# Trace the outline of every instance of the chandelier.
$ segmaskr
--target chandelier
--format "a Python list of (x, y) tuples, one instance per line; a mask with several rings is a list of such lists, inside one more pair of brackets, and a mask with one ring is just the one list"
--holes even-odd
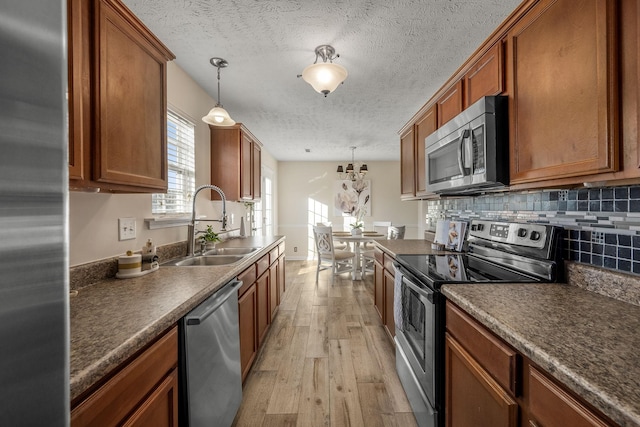
[(236, 122), (232, 119), (227, 111), (223, 107), (220, 101), (220, 69), (228, 66), (228, 62), (222, 58), (214, 57), (210, 59), (210, 64), (217, 68), (217, 79), (218, 99), (215, 107), (211, 109), (207, 115), (202, 118), (205, 123), (216, 126), (230, 126), (235, 125)]
[(348, 164), (345, 170), (342, 165), (338, 165), (337, 170), (338, 175), (340, 180), (347, 180), (355, 181), (363, 179), (368, 171), (367, 164), (362, 164), (359, 168), (357, 172), (355, 168), (354, 153), (357, 146), (351, 146), (352, 154), (352, 158), (351, 163)]
[[(313, 64), (306, 67), (298, 77), (302, 77), (304, 81), (308, 83), (319, 93), (324, 94), (325, 97), (336, 89), (346, 79), (348, 74), (346, 69), (340, 65), (332, 63), (334, 59), (340, 56), (335, 53), (335, 49), (329, 45), (322, 45), (315, 48), (316, 59)], [(324, 61), (321, 63), (317, 63), (319, 56)]]

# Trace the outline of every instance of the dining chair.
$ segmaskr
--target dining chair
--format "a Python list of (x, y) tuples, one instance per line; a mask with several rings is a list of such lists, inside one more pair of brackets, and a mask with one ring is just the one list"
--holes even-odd
[(353, 272), (355, 267), (354, 259), (356, 254), (350, 251), (335, 250), (332, 232), (332, 227), (328, 226), (313, 226), (313, 230), (318, 260), (316, 275), (316, 283), (319, 278), (319, 271), (331, 268), (333, 276), (339, 274), (346, 272)]
[(387, 237), (388, 239), (393, 240), (397, 239), (399, 240), (404, 239), (405, 231), (406, 226), (389, 226), (388, 228)]
[[(361, 273), (363, 277), (366, 272), (373, 272), (374, 254), (374, 250), (362, 251)], [(405, 231), (406, 226), (393, 226), (389, 225), (386, 232), (388, 240), (397, 240), (404, 239)]]
[[(337, 239), (338, 243), (337, 244), (334, 240), (334, 249), (337, 250), (346, 250), (348, 247), (348, 243)], [(330, 227), (333, 225), (329, 222), (327, 223), (319, 222), (315, 224), (317, 225), (315, 226), (325, 226)]]

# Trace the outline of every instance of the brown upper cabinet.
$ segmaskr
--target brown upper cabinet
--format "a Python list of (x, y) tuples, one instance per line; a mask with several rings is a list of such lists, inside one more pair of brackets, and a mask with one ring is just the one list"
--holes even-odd
[[(259, 200), (261, 196), (261, 144), (241, 123), (233, 126), (223, 127), (210, 126), (211, 150), (211, 183), (220, 187), (224, 192), (227, 199), (231, 201), (252, 201)], [(212, 199), (219, 199), (217, 192), (212, 192)]]
[(465, 108), (471, 105), (485, 96), (501, 95), (504, 91), (504, 50), (502, 42), (499, 41), (492, 46), (482, 57), (471, 66), (464, 76), (463, 80), (465, 91)]
[(413, 198), (415, 195), (416, 184), (415, 171), (415, 147), (414, 142), (415, 136), (414, 128), (411, 127), (402, 135), (400, 140), (401, 162), (401, 196), (403, 199), (408, 198)]
[(618, 169), (618, 112), (616, 22), (616, 0), (540, 0), (508, 33), (508, 64), (510, 103), (510, 130), (511, 184), (523, 183), (615, 171)]
[(454, 84), (436, 101), (437, 109), (437, 119), (438, 127), (440, 127), (463, 111), (464, 107), (463, 86), (463, 80), (459, 80)]
[(71, 189), (96, 189), (117, 192), (162, 192), (167, 190), (166, 95), (166, 62), (176, 58), (136, 17), (120, 0), (68, 0), (69, 63), (69, 176)]

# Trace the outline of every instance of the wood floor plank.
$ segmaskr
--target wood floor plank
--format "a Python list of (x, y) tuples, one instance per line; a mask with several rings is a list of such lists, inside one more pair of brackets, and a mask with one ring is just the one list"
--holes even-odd
[(330, 407), (329, 374), (328, 357), (322, 358), (306, 358), (304, 368), (302, 379), (302, 386), (297, 421), (297, 427), (330, 427)]
[(330, 389), (330, 415), (332, 427), (355, 427), (364, 426), (364, 421), (362, 417), (362, 412), (359, 399), (358, 390), (351, 354), (350, 341), (346, 340), (330, 340), (329, 347)]
[(293, 321), (294, 321), (295, 312), (290, 310), (286, 311), (280, 309), (269, 329), (266, 339), (270, 345), (264, 345), (260, 351), (252, 369), (255, 370), (265, 370), (278, 371), (283, 358), (283, 354), (288, 354), (292, 342), (294, 331)]
[(403, 388), (397, 375), (395, 364), (395, 348), (390, 342), (389, 338), (383, 326), (366, 326), (363, 331), (371, 352), (376, 358), (382, 369), (383, 379), (392, 403), (395, 412), (412, 412), (411, 408)]
[(271, 394), (276, 381), (277, 373), (274, 371), (254, 371), (248, 376), (243, 389), (252, 391), (249, 393), (243, 391), (243, 400), (234, 421), (232, 425), (238, 427), (261, 426), (265, 416)]
[(261, 427), (296, 427), (297, 423), (297, 414), (266, 414), (264, 420)]
[(382, 371), (382, 367), (379, 362), (378, 358), (372, 351), (365, 336), (363, 327), (349, 327), (350, 334), (351, 352), (356, 379), (358, 383), (366, 382), (373, 383), (378, 383), (384, 380)]
[(328, 341), (327, 314), (328, 308), (325, 306), (314, 306), (312, 309), (309, 336), (306, 352), (306, 357), (328, 357)]
[(358, 383), (358, 387), (360, 402), (362, 410), (364, 423), (368, 427), (385, 427), (385, 414), (394, 416), (386, 419), (387, 425), (390, 419), (396, 418), (393, 408), (390, 403), (389, 398), (384, 383)]
[(295, 327), (291, 345), (288, 352), (282, 355), (283, 359), (277, 372), (277, 379), (274, 387), (272, 391), (267, 410), (267, 414), (278, 414), (297, 413), (299, 404), (299, 397), (301, 389), (302, 375), (304, 366), (306, 349), (309, 333), (309, 327)]

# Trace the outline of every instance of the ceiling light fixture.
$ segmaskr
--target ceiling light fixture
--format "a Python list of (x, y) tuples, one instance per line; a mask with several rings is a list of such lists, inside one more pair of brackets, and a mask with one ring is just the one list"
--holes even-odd
[(355, 171), (355, 167), (354, 154), (356, 146), (351, 146), (352, 154), (352, 158), (351, 162), (346, 167), (346, 171), (341, 164), (337, 168), (337, 172), (340, 180), (347, 180), (355, 181), (363, 179), (368, 171), (368, 168), (366, 164), (362, 164), (358, 170), (358, 172)]
[[(298, 76), (308, 83), (318, 92), (324, 94), (325, 97), (336, 89), (346, 79), (348, 74), (346, 69), (340, 65), (332, 63), (333, 59), (338, 58), (340, 55), (335, 53), (335, 49), (329, 45), (321, 45), (315, 48), (316, 58), (313, 64), (308, 66), (303, 70), (302, 74)], [(317, 63), (319, 56), (324, 61), (321, 63)]]
[(217, 103), (214, 108), (212, 108), (206, 116), (202, 118), (205, 123), (216, 126), (231, 126), (237, 123), (230, 117), (229, 113), (225, 110), (220, 102), (220, 69), (228, 66), (228, 62), (222, 58), (214, 57), (210, 59), (210, 63), (217, 68), (217, 82), (218, 94)]

